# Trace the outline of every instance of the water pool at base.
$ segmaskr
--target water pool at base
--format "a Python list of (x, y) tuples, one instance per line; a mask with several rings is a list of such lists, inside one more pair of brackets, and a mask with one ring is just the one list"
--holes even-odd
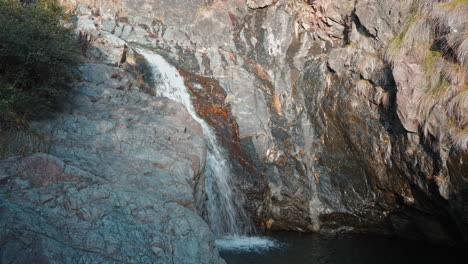
[(365, 236), (357, 236), (341, 238), (325, 238), (321, 235), (296, 233), (278, 233), (254, 238), (234, 239), (223, 239), (217, 241), (217, 245), (220, 250), (221, 256), (226, 260), (227, 264), (331, 264), (417, 264), (440, 264), (463, 263), (467, 259), (464, 255), (465, 249), (457, 249), (431, 245), (422, 242), (401, 240), (388, 238)]

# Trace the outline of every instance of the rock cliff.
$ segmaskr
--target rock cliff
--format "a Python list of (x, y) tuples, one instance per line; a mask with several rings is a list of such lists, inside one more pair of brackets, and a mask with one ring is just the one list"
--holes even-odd
[[(25, 158), (15, 157), (0, 161), (0, 263), (205, 263), (225, 263), (219, 256), (214, 244), (214, 238), (207, 224), (197, 213), (203, 199), (204, 187), (204, 172), (206, 148), (201, 128), (191, 117), (184, 107), (166, 98), (156, 98), (142, 92), (142, 87), (130, 72), (118, 67), (97, 62), (81, 65), (82, 80), (76, 82), (63, 111), (50, 119), (33, 125), (36, 130), (49, 135), (51, 149), (50, 154), (39, 153)], [(101, 40), (106, 42), (114, 40), (101, 35)], [(95, 45), (95, 50), (113, 47)]]
[[(188, 120), (186, 114), (169, 101), (141, 94), (136, 98), (116, 89), (100, 88), (120, 79), (119, 65), (128, 70), (136, 67), (144, 73), (145, 63), (135, 48), (151, 49), (178, 67), (193, 95), (196, 110), (215, 130), (224, 147), (229, 153), (238, 188), (248, 196), (247, 207), (257, 224), (268, 229), (331, 232), (359, 232), (391, 234), (440, 243), (468, 243), (468, 186), (466, 48), (468, 6), (465, 1), (399, 0), (289, 0), (268, 1), (256, 0), (171, 0), (64, 0), (63, 4), (77, 11), (76, 25), (90, 47), (85, 51), (89, 59), (104, 65), (83, 65), (86, 88), (75, 89), (78, 102), (57, 118), (63, 126), (57, 133), (59, 143), (53, 159), (57, 167), (67, 164), (77, 172), (53, 177), (47, 182), (78, 181), (84, 189), (103, 188), (111, 194), (102, 203), (113, 199), (115, 184), (138, 189), (129, 200), (142, 201), (137, 207), (152, 215), (162, 208), (143, 205), (150, 200), (174, 207), (163, 211), (174, 221), (184, 221), (189, 214), (204, 231), (208, 229), (193, 213), (203, 213), (203, 145), (196, 125), (184, 125)], [(209, 232), (195, 233), (183, 224), (188, 232), (177, 230), (165, 235), (188, 234), (184, 239), (201, 239), (196, 250), (179, 252), (156, 249), (157, 253), (184, 257), (195, 256), (206, 263), (216, 260), (218, 256), (205, 253), (213, 246)], [(157, 183), (144, 180), (147, 174), (161, 173), (164, 187), (174, 191), (160, 192)], [(64, 192), (39, 182), (40, 188), (26, 188), (28, 192)], [(88, 174), (96, 175), (109, 185), (88, 185)], [(139, 75), (142, 90), (149, 92), (158, 88), (145, 84), (148, 73)], [(46, 158), (40, 155), (24, 160), (4, 160), (18, 165)], [(26, 175), (15, 185), (0, 185), (4, 188), (19, 188), (28, 182)], [(7, 202), (3, 212), (27, 210)], [(153, 153), (152, 146), (161, 147), (170, 154)], [(53, 122), (37, 125), (41, 129), (53, 129)], [(166, 150), (171, 139), (182, 145)], [(92, 199), (89, 210), (96, 210), (98, 199)], [(181, 240), (175, 239), (170, 250), (176, 250)], [(181, 132), (183, 127), (192, 127), (188, 135)], [(107, 221), (113, 226), (124, 221)], [(86, 106), (97, 102), (92, 111)], [(5, 180), (12, 171), (1, 174)], [(60, 235), (59, 226), (51, 227)], [(155, 134), (152, 129), (164, 129)], [(178, 168), (173, 174), (169, 168)], [(88, 135), (95, 141), (91, 145)], [(46, 202), (41, 207), (49, 208)]]

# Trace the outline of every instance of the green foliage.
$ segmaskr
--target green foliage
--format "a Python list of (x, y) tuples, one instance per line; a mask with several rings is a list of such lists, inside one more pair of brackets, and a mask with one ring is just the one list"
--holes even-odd
[(28, 4), (15, 0), (0, 0), (0, 116), (0, 122), (25, 121), (30, 119), (43, 117), (52, 110), (56, 109), (60, 99), (66, 92), (66, 83), (72, 76), (72, 70), (80, 61), (78, 46), (71, 33), (71, 29), (67, 28), (62, 25), (69, 18), (63, 12), (56, 0), (38, 0), (33, 4)]

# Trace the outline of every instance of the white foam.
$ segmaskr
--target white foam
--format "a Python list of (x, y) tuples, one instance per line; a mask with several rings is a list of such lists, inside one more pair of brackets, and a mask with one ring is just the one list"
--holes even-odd
[(215, 243), (218, 249), (222, 251), (266, 251), (280, 247), (281, 243), (272, 239), (264, 237), (252, 236), (227, 236), (219, 239), (216, 239)]

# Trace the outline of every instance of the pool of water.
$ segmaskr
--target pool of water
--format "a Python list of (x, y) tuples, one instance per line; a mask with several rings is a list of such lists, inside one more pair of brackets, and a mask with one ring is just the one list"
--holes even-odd
[(428, 264), (462, 263), (466, 257), (462, 254), (465, 250), (435, 246), (415, 241), (407, 241), (378, 237), (361, 236), (337, 238), (328, 238), (315, 234), (289, 233), (284, 232), (257, 237), (249, 242), (247, 238), (243, 241), (236, 239), (224, 239), (216, 242), (221, 254), (228, 264), (310, 264), (395, 264), (415, 264), (419, 263)]

